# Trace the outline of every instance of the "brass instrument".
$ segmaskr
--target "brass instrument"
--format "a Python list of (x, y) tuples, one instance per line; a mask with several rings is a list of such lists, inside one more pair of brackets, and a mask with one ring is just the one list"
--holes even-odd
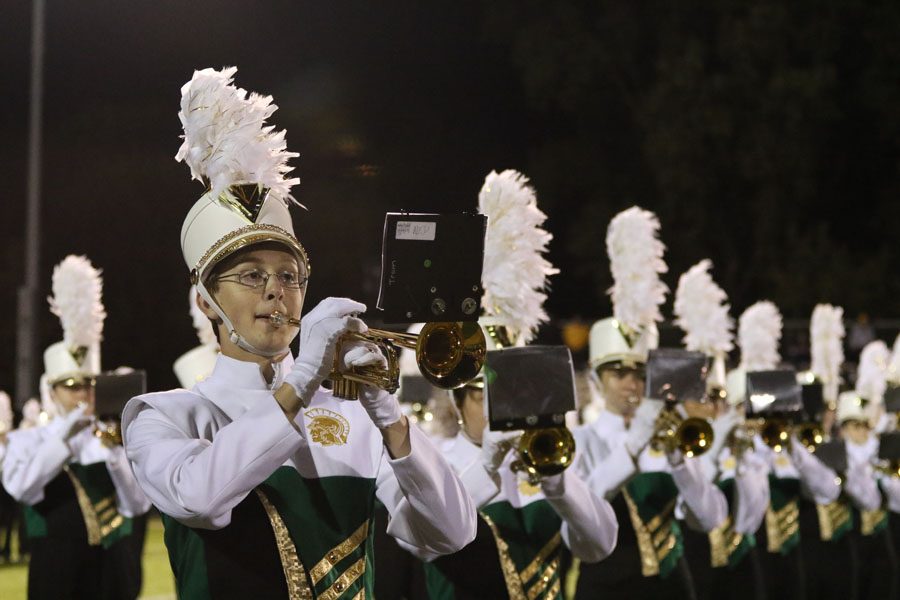
[(518, 457), (511, 465), (512, 471), (522, 471), (527, 474), (529, 482), (536, 486), (542, 477), (555, 475), (561, 473), (572, 464), (575, 453), (575, 440), (570, 431), (565, 427), (549, 427), (525, 430), (516, 445)]
[(891, 477), (895, 477), (900, 478), (900, 459), (879, 459), (872, 464), (875, 470)]
[(661, 451), (670, 452), (677, 449), (686, 457), (693, 457), (703, 455), (712, 445), (714, 434), (711, 424), (707, 420), (694, 417), (684, 418), (671, 406), (665, 406), (657, 418), (655, 435), (651, 443), (654, 448)]
[(793, 426), (793, 432), (801, 443), (812, 453), (819, 445), (825, 441), (825, 435), (821, 426), (815, 422), (807, 422)]
[(123, 445), (123, 440), (121, 430), (121, 422), (114, 416), (109, 418), (99, 418), (95, 420), (93, 428), (93, 434), (106, 446)]
[[(365, 333), (349, 333), (342, 336), (341, 342), (358, 341), (375, 343), (387, 360), (387, 367), (359, 367), (347, 372), (341, 370), (340, 362), (342, 354), (340, 341), (335, 354), (335, 362), (329, 377), (333, 384), (333, 393), (336, 397), (352, 400), (358, 399), (359, 384), (369, 384), (393, 393), (398, 389), (400, 376), (399, 359), (399, 348), (415, 349), (418, 367), (425, 379), (438, 388), (451, 389), (460, 387), (477, 376), (484, 362), (486, 353), (486, 340), (478, 322), (440, 322), (425, 324), (420, 334), (399, 333), (378, 329), (370, 329)], [(288, 325), (300, 326), (300, 321), (277, 312), (270, 315), (270, 321), (277, 326)]]

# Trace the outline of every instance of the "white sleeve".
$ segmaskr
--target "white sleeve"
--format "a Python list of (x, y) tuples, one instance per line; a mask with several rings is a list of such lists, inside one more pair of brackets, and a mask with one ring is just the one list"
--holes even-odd
[(801, 444), (793, 443), (791, 447), (790, 455), (800, 475), (801, 482), (803, 487), (817, 504), (824, 505), (829, 504), (837, 500), (840, 494), (841, 490), (837, 474), (809, 452), (807, 448)]
[(861, 510), (875, 510), (881, 507), (882, 503), (882, 498), (872, 469), (870, 465), (864, 463), (849, 467), (846, 475), (844, 488), (856, 507)]
[(44, 487), (57, 476), (71, 457), (70, 449), (60, 436), (45, 428), (11, 432), (1, 475), (3, 484), (9, 494), (19, 502), (28, 505), (35, 505), (44, 499)]
[(125, 434), (125, 449), (138, 482), (150, 501), (163, 512), (192, 528), (219, 529), (229, 525), (232, 509), (288, 459), (301, 445), (303, 438), (289, 421), (273, 396), (270, 402), (260, 402), (231, 423), (218, 430), (213, 441), (192, 438), (178, 428), (159, 411), (145, 404), (127, 426)]
[(500, 491), (498, 474), (493, 477), (486, 471), (481, 460), (476, 458), (459, 473), (459, 477), (465, 489), (471, 497), (477, 509), (479, 509), (487, 505)]
[(880, 479), (881, 486), (887, 498), (888, 509), (892, 512), (896, 513), (900, 513), (900, 479), (889, 476), (885, 476)]
[[(634, 460), (625, 447), (624, 443), (616, 444), (609, 446), (604, 442), (586, 439), (584, 444), (576, 437), (576, 457), (574, 467), (577, 473), (598, 498), (609, 498), (629, 479), (638, 471)], [(624, 437), (619, 441), (624, 442)]]
[(721, 524), (727, 518), (728, 512), (727, 501), (722, 491), (714, 484), (705, 478), (701, 464), (695, 458), (686, 458), (679, 464), (672, 467), (671, 473), (688, 513), (685, 519), (691, 524), (696, 524), (702, 531), (707, 532), (711, 531)]
[(574, 472), (568, 470), (557, 476), (544, 478), (542, 486), (546, 499), (563, 521), (561, 532), (562, 538), (575, 557), (586, 563), (599, 562), (611, 554), (616, 545), (618, 530), (618, 523), (611, 505), (604, 499), (598, 498)]
[(110, 451), (106, 461), (107, 469), (114, 484), (116, 491), (117, 506), (120, 513), (127, 517), (135, 517), (146, 513), (150, 508), (151, 504), (135, 479), (123, 447), (115, 445)]
[(415, 425), (409, 425), (411, 453), (403, 458), (389, 459), (385, 449), (377, 478), (377, 495), (391, 515), (387, 530), (404, 547), (424, 558), (456, 552), (475, 539), (477, 524), (477, 514), (474, 503), (456, 474), (441, 454)]
[(751, 534), (756, 532), (761, 525), (770, 501), (770, 491), (768, 475), (768, 466), (765, 460), (757, 456), (752, 452), (747, 452), (742, 458), (735, 475), (735, 499), (736, 505), (733, 509), (734, 529), (739, 534)]

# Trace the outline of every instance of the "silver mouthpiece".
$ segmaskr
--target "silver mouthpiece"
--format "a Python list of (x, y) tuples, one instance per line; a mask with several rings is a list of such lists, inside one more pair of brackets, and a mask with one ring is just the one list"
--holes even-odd
[(273, 326), (277, 327), (281, 327), (287, 325), (299, 326), (301, 322), (297, 319), (289, 317), (278, 311), (274, 311), (269, 317), (270, 322)]

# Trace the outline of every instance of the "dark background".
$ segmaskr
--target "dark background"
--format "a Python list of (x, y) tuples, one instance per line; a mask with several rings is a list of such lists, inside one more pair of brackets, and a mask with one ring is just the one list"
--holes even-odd
[[(492, 169), (517, 168), (531, 178), (553, 234), (550, 259), (563, 272), (553, 278), (548, 310), (557, 323), (580, 316), (588, 321), (611, 312), (605, 290), (611, 285), (604, 243), (606, 226), (614, 213), (636, 203), (659, 214), (670, 270), (665, 280), (674, 290), (678, 275), (703, 257), (713, 258), (714, 276), (729, 294), (735, 316), (755, 300), (768, 297), (801, 326), (817, 301), (841, 304), (850, 318), (864, 311), (882, 320), (899, 314), (900, 285), (894, 275), (900, 254), (896, 238), (900, 213), (900, 3), (843, 1), (653, 2), (495, 0), (483, 3), (238, 1), (48, 1), (44, 117), (42, 278), (47, 296), (52, 266), (69, 253), (85, 254), (104, 271), (107, 311), (103, 364), (107, 369), (123, 364), (148, 368), (151, 390), (175, 386), (171, 362), (197, 343), (187, 310), (188, 281), (178, 242), (182, 219), (202, 189), (173, 158), (179, 146), (178, 90), (196, 68), (238, 65), (237, 86), (275, 96), (277, 128), (284, 128), (302, 183), (294, 192), (310, 211), (295, 210), (295, 229), (312, 257), (313, 274), (307, 308), (326, 295), (353, 296), (375, 306), (383, 212), (401, 209), (443, 211), (474, 209), (483, 177)], [(4, 0), (0, 12), (0, 179), (3, 183), (2, 258), (5, 285), (0, 296), (0, 388), (13, 389), (16, 288), (22, 283), (31, 2)], [(47, 311), (41, 326), (40, 349), (61, 338), (58, 321)], [(552, 325), (542, 336), (556, 339)]]

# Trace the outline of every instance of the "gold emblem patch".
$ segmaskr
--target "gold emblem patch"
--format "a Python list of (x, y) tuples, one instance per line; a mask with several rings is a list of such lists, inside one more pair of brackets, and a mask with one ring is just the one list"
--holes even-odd
[(348, 420), (338, 413), (324, 408), (315, 408), (305, 411), (304, 415), (310, 420), (307, 427), (312, 441), (317, 443), (324, 447), (336, 445), (342, 445), (346, 444), (350, 429)]

